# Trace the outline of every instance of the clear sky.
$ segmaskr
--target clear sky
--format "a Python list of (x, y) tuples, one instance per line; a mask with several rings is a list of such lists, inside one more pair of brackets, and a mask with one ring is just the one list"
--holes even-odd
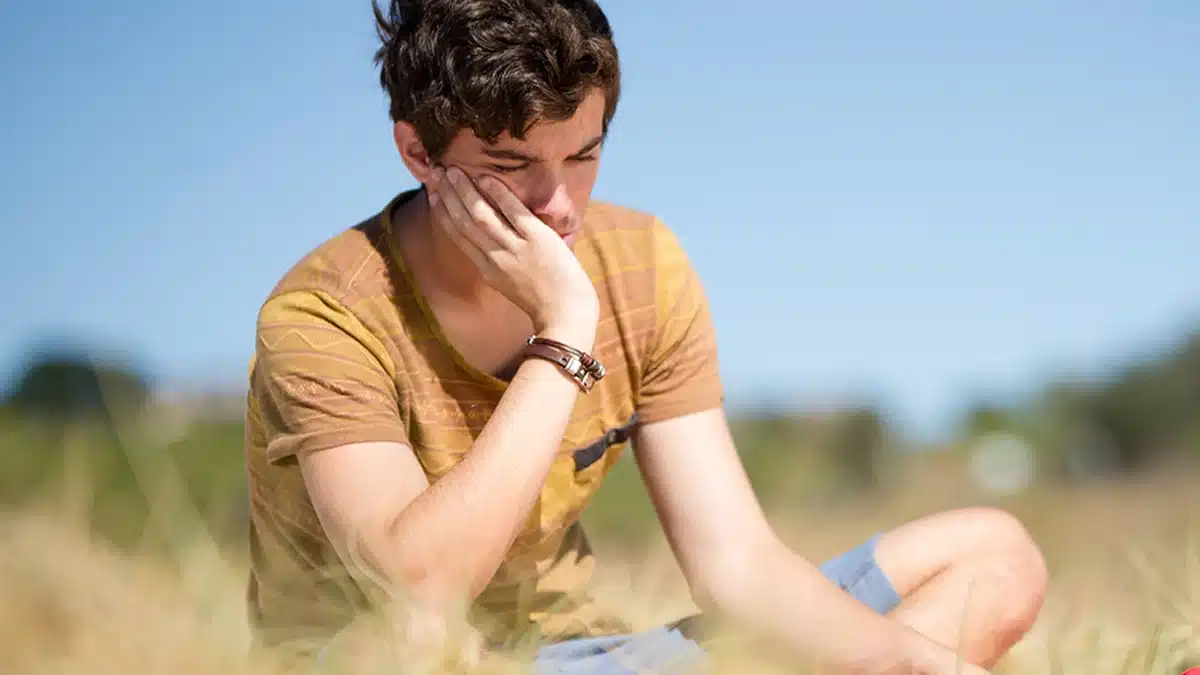
[[(1065, 368), (1094, 372), (1175, 338), (1200, 315), (1200, 4), (1186, 0), (1150, 2), (717, 2), (709, 0), (608, 0), (626, 75), (623, 99), (595, 195), (656, 213), (678, 232), (705, 280), (718, 322), (723, 368), (734, 403), (770, 396), (817, 402), (861, 393), (876, 397), (914, 431), (936, 433), (978, 392), (1016, 393)], [(256, 308), (277, 278), (302, 254), (414, 184), (395, 155), (372, 55), (375, 46), (369, 3), (290, 0), (175, 2), (130, 0), (120, 3), (0, 1), (0, 287), (7, 291), (0, 327), (0, 378), (17, 372), (36, 340), (62, 334), (126, 350), (172, 385), (239, 384), (252, 346)]]

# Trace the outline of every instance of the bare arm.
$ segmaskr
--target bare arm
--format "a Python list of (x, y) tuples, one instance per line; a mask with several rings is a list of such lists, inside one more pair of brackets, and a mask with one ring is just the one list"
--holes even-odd
[[(541, 489), (578, 393), (578, 387), (552, 364), (537, 359), (524, 362), (467, 456), (431, 487), (410, 446), (396, 443), (360, 443), (300, 456), (300, 466), (319, 520), (344, 563), (365, 589), (384, 592), (373, 600), (381, 615), (371, 615), (347, 628), (325, 649), (324, 661), (348, 672), (368, 672), (421, 660), (474, 665), (483, 657), (481, 638), (462, 622), (464, 605), (477, 597), (495, 573)], [(590, 350), (591, 320), (545, 333)], [(397, 658), (390, 650), (399, 646), (404, 653)]]
[[(301, 456), (300, 465), (318, 516), (342, 557), (359, 575), (367, 575), (424, 604), (440, 607), (473, 600), (492, 578), (542, 488), (579, 392), (577, 386), (553, 364), (532, 358), (521, 366), (495, 412), (464, 459), (431, 487), (410, 447), (394, 443), (363, 443)], [(596, 318), (585, 315), (582, 319), (544, 333), (549, 336), (590, 351)]]
[[(954, 655), (907, 628), (868, 609), (830, 582), (812, 563), (792, 552), (775, 536), (758, 504), (733, 443), (723, 412), (714, 410), (649, 425), (639, 431), (634, 440), (636, 456), (658, 514), (698, 604), (757, 633), (796, 649), (798, 653), (844, 672), (861, 673), (903, 672), (948, 674), (956, 672)], [(966, 667), (965, 674), (983, 672)]]

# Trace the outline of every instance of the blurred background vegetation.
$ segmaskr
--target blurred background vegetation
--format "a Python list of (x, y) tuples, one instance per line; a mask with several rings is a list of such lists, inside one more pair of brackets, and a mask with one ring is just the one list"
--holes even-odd
[[(1048, 380), (1038, 393), (1008, 407), (983, 402), (969, 408), (952, 443), (927, 448), (896, 432), (887, 411), (866, 404), (819, 412), (765, 407), (739, 412), (731, 422), (750, 477), (767, 508), (799, 513), (880, 500), (905, 490), (914, 471), (942, 470), (944, 491), (965, 490), (983, 500), (1018, 495), (1038, 487), (1107, 480), (1188, 465), (1200, 458), (1200, 333), (1199, 329), (1178, 339), (1172, 348), (1087, 378)], [(242, 393), (183, 396), (156, 393), (150, 376), (131, 363), (95, 357), (85, 349), (47, 351), (36, 355), (4, 393), (0, 411), (0, 503), (14, 509), (52, 493), (80, 503), (73, 505), (98, 534), (125, 547), (153, 542), (156, 515), (149, 505), (169, 503), (189, 514), (235, 556), (243, 544), (245, 492), (242, 452)], [(641, 546), (660, 533), (628, 452), (585, 515), (598, 540)]]

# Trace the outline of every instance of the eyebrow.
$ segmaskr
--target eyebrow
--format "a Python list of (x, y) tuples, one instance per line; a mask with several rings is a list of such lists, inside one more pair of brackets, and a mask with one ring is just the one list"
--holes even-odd
[[(497, 148), (484, 148), (483, 153), (495, 159), (499, 159), (522, 162), (534, 162), (541, 161), (539, 157), (532, 156), (516, 150)], [(582, 155), (596, 148), (604, 139), (604, 135), (599, 135), (585, 143), (581, 149), (572, 155), (572, 157)]]

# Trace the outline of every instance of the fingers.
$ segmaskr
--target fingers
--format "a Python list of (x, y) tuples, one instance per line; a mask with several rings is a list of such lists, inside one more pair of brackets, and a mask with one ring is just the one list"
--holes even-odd
[[(467, 237), (464, 231), (465, 227), (459, 224), (460, 217), (451, 213), (445, 199), (438, 190), (430, 190), (428, 194), (429, 202), (444, 230), (452, 241), (456, 244), (480, 271), (487, 270), (487, 257), (482, 247)], [(490, 246), (497, 246), (494, 242)]]
[[(477, 190), (473, 181), (459, 169), (450, 167), (440, 177), (438, 188), (450, 211), (457, 217), (463, 219), (459, 223), (465, 227), (465, 233), (477, 242), (473, 235), (484, 235), (493, 242), (510, 251), (519, 246), (521, 238), (505, 219), (501, 217), (482, 194)], [(480, 241), (480, 246), (486, 250), (490, 247)]]
[(457, 190), (440, 170), (434, 186), (429, 195), (431, 202), (437, 200), (449, 222), (445, 223), (459, 236), (468, 240), (483, 252), (494, 252), (501, 248), (501, 244), (478, 224)]
[(544, 223), (530, 212), (524, 205), (502, 182), (489, 176), (480, 179), (480, 187), (494, 202), (504, 218), (521, 237), (528, 238), (533, 234), (529, 227), (544, 226)]

